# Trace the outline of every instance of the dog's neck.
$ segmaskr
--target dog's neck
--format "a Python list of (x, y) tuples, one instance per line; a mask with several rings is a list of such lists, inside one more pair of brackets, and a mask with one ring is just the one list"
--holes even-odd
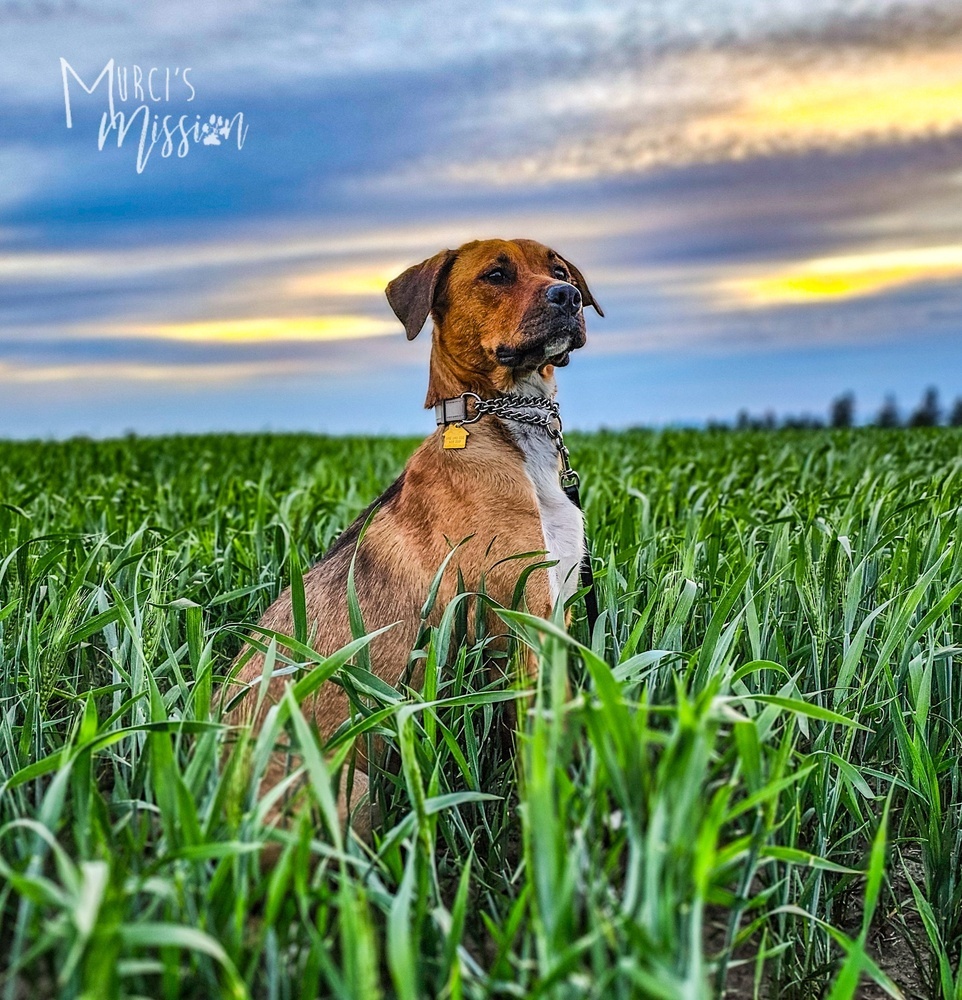
[(475, 393), (482, 398), (490, 398), (509, 393), (519, 393), (553, 399), (557, 391), (553, 366), (547, 365), (538, 371), (527, 371), (516, 375), (506, 368), (498, 368), (491, 371), (472, 370), (462, 365), (448, 353), (439, 350), (436, 340), (431, 353), (428, 389), (425, 404), (426, 409), (433, 407), (442, 400), (454, 398), (466, 392)]
[(525, 373), (513, 382), (513, 386), (509, 391), (529, 396), (534, 396), (553, 400), (557, 394), (557, 385), (554, 375), (554, 367), (548, 364), (544, 369)]

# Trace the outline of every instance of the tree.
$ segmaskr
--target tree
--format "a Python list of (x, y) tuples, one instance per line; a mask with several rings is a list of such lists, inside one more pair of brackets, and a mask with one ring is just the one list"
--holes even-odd
[(954, 403), (949, 416), (949, 426), (958, 427), (962, 426), (962, 397), (957, 397)]
[(925, 392), (922, 402), (909, 418), (908, 427), (929, 427), (936, 426), (940, 423), (941, 415), (941, 410), (938, 399), (938, 390), (934, 387), (929, 387)]
[(832, 401), (829, 413), (829, 423), (832, 428), (851, 428), (854, 422), (855, 400), (853, 393), (848, 392)]
[(901, 421), (895, 397), (891, 394), (888, 394), (876, 418), (875, 425), (881, 428), (895, 428), (901, 426)]
[(802, 414), (800, 415), (790, 415), (785, 418), (782, 423), (782, 427), (786, 429), (818, 429), (823, 428), (825, 424), (823, 419), (809, 414)]

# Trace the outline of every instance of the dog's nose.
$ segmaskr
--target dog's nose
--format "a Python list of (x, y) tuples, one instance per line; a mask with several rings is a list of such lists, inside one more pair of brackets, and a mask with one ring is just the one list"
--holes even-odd
[(550, 285), (546, 292), (546, 298), (549, 303), (565, 310), (572, 314), (577, 313), (582, 305), (582, 296), (579, 290), (573, 285), (565, 282)]

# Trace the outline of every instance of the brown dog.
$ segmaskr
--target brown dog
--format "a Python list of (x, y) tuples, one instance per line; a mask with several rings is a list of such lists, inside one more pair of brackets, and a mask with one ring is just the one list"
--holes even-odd
[[(348, 568), (355, 557), (355, 583), (366, 630), (399, 623), (370, 644), (371, 670), (393, 686), (404, 675), (428, 591), (443, 560), (458, 546), (443, 575), (435, 609), (436, 617), (456, 592), (459, 571), (468, 590), (483, 588), (495, 601), (510, 607), (519, 576), (532, 562), (553, 561), (554, 565), (530, 573), (523, 592), (528, 611), (543, 618), (575, 592), (584, 548), (583, 517), (560, 488), (558, 450), (548, 427), (488, 414), (470, 423), (472, 400), (497, 400), (518, 393), (544, 401), (555, 397), (554, 367), (568, 364), (569, 352), (586, 344), (583, 306), (591, 305), (602, 315), (578, 269), (550, 249), (532, 240), (481, 240), (441, 252), (404, 272), (387, 286), (387, 299), (412, 340), (431, 315), (435, 321), (426, 406), (439, 408), (439, 419), (461, 416), (425, 439), (397, 480), (344, 533), (304, 578), (307, 616), (314, 648), (327, 655), (352, 641), (346, 598)], [(326, 740), (350, 715), (349, 699), (340, 686), (326, 683), (303, 709), (314, 718), (321, 738)], [(293, 632), (291, 591), (285, 590), (265, 614), (260, 625), (288, 636)], [(244, 697), (227, 721), (259, 725), (268, 706), (281, 696), (286, 678), (274, 678), (258, 718), (251, 719), (253, 696)], [(258, 653), (247, 661), (234, 683), (255, 686), (264, 666)], [(263, 783), (271, 788), (289, 767), (287, 755), (279, 752)], [(354, 795), (365, 790), (367, 763), (359, 753), (353, 784)], [(365, 809), (353, 817), (355, 831), (365, 836), (371, 818)], [(357, 545), (362, 525), (376, 508), (361, 544)], [(410, 682), (419, 687), (422, 679), (415, 671)], [(522, 559), (508, 559), (523, 553), (542, 553)]]

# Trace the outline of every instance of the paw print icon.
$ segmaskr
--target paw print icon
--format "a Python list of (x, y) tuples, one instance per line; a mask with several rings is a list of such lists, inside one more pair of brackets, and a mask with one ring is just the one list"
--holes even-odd
[(208, 123), (205, 123), (202, 128), (203, 137), (202, 141), (204, 145), (220, 145), (229, 135), (229, 125), (222, 116), (211, 114)]

